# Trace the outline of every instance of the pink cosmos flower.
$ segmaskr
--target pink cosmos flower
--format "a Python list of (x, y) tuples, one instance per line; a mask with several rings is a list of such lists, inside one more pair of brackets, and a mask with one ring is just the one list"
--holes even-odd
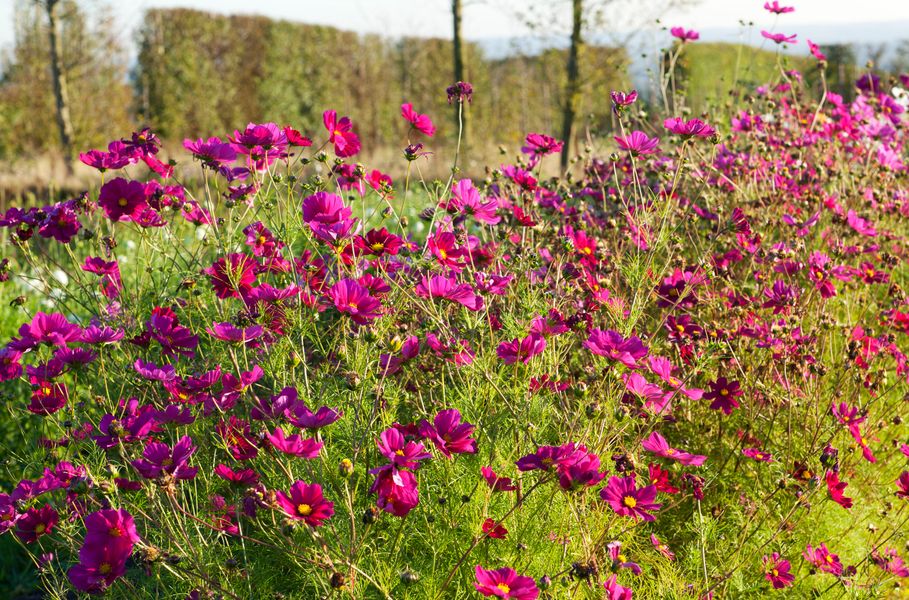
[(600, 495), (603, 500), (607, 502), (616, 513), (621, 516), (626, 516), (647, 521), (655, 521), (655, 516), (649, 513), (659, 510), (662, 505), (654, 502), (658, 492), (654, 485), (650, 485), (637, 489), (634, 477), (622, 477), (612, 476), (605, 487), (601, 490)]
[(675, 460), (681, 464), (692, 466), (700, 466), (706, 461), (707, 456), (695, 455), (670, 447), (666, 439), (655, 430), (649, 437), (642, 442), (642, 447), (646, 450), (659, 456)]
[(484, 466), (480, 469), (483, 477), (487, 484), (493, 492), (515, 491), (518, 487), (514, 485), (511, 478), (499, 476), (489, 467)]
[(194, 478), (198, 472), (198, 468), (188, 466), (188, 459), (196, 450), (191, 438), (185, 435), (171, 448), (162, 442), (151, 442), (147, 444), (143, 452), (143, 457), (130, 462), (145, 479), (154, 479), (165, 475), (169, 475), (178, 480), (186, 480)]
[(521, 148), (521, 152), (529, 156), (529, 167), (532, 168), (545, 156), (556, 153), (561, 152), (563, 146), (563, 142), (544, 134), (536, 133), (529, 133), (525, 139), (525, 145)]
[(745, 456), (757, 461), (769, 463), (774, 461), (772, 454), (763, 451), (758, 448), (747, 447), (749, 448), (743, 448), (742, 453)]
[(454, 101), (462, 104), (465, 102), (470, 103), (472, 100), (473, 88), (471, 84), (467, 82), (463, 82), (459, 81), (446, 88), (446, 92), (449, 105)]
[(457, 243), (457, 239), (453, 233), (448, 231), (437, 231), (433, 236), (429, 238), (427, 246), (430, 252), (441, 266), (452, 270), (459, 273), (465, 266), (465, 258), (468, 254), (467, 250), (463, 248)]
[(909, 501), (909, 471), (903, 471), (899, 476), (896, 483), (898, 488), (896, 495), (898, 497)]
[(834, 471), (826, 471), (825, 480), (828, 490), (829, 497), (835, 502), (847, 509), (851, 508), (853, 504), (852, 498), (846, 497), (844, 491), (848, 484), (839, 480), (838, 474)]
[(789, 6), (781, 6), (777, 0), (773, 0), (773, 2), (765, 2), (764, 9), (770, 12), (778, 15), (788, 13), (794, 12), (796, 8)]
[(429, 137), (433, 136), (435, 132), (435, 127), (430, 117), (424, 114), (420, 114), (415, 111), (411, 103), (406, 103), (401, 105), (401, 111), (402, 117), (410, 123), (414, 129), (423, 133)]
[(860, 234), (869, 237), (876, 237), (878, 233), (874, 225), (869, 221), (857, 215), (854, 210), (848, 210), (846, 221), (851, 228)]
[(686, 138), (696, 137), (707, 138), (717, 134), (715, 129), (699, 119), (691, 119), (686, 121), (679, 117), (675, 117), (664, 120), (664, 127), (671, 132)]
[(239, 328), (228, 322), (221, 323), (213, 323), (211, 328), (206, 329), (207, 333), (218, 340), (237, 343), (247, 343), (256, 339), (262, 336), (264, 332), (264, 328), (260, 325), (255, 325), (245, 328)]
[(381, 316), (382, 303), (371, 295), (367, 289), (354, 280), (346, 278), (337, 282), (328, 290), (327, 295), (339, 312), (347, 315), (356, 323), (362, 325), (367, 324)]
[(396, 468), (405, 468), (416, 470), (419, 466), (420, 461), (431, 458), (433, 454), (426, 452), (422, 443), (407, 440), (397, 428), (389, 428), (382, 432), (377, 444), (380, 453)]
[(710, 390), (702, 396), (706, 400), (712, 400), (710, 408), (714, 410), (721, 410), (727, 415), (731, 414), (732, 410), (739, 407), (739, 403), (735, 399), (743, 394), (738, 381), (729, 381), (724, 377), (720, 377), (716, 380), (709, 383)]
[(595, 328), (590, 331), (589, 337), (582, 345), (596, 355), (603, 356), (620, 363), (631, 369), (641, 368), (640, 360), (647, 356), (648, 349), (637, 336), (633, 335), (626, 339), (619, 332), (612, 330), (603, 331)]
[(308, 484), (304, 481), (298, 480), (291, 485), (288, 494), (280, 490), (276, 492), (276, 499), (279, 506), (290, 519), (303, 521), (311, 527), (318, 527), (334, 514), (333, 503), (325, 501), (320, 484)]
[(462, 213), (472, 217), (478, 222), (493, 225), (499, 224), (501, 218), (496, 213), (498, 209), (498, 202), (494, 199), (487, 201), (483, 201), (482, 197), (470, 179), (461, 179), (452, 185), (452, 192), (450, 198), (446, 201), (440, 201), (439, 206), (450, 213)]
[(643, 131), (635, 130), (631, 134), (624, 136), (613, 136), (620, 149), (630, 152), (632, 156), (655, 154), (658, 150), (659, 138), (654, 137), (650, 138)]
[(377, 495), (377, 506), (386, 512), (395, 516), (404, 517), (419, 504), (419, 497), (416, 476), (409, 471), (396, 469), (388, 465), (375, 470), (377, 477), (369, 491)]
[(306, 459), (313, 459), (317, 457), (323, 445), (323, 443), (311, 438), (304, 438), (298, 434), (286, 436), (282, 428), (278, 427), (272, 432), (266, 434), (266, 437), (273, 447), (282, 453)]
[(700, 36), (698, 32), (694, 30), (687, 30), (682, 27), (677, 26), (671, 28), (670, 32), (672, 36), (678, 39), (683, 43), (699, 40)]
[(505, 539), (507, 535), (508, 531), (502, 524), (498, 523), (492, 518), (486, 518), (482, 525), (482, 530), (487, 538), (496, 539)]
[(223, 464), (219, 464), (214, 468), (214, 473), (219, 477), (232, 484), (244, 487), (248, 487), (255, 486), (259, 480), (259, 474), (251, 468), (235, 470)]
[(420, 421), (419, 432), (422, 437), (432, 442), (440, 452), (450, 459), (453, 454), (474, 454), (477, 450), (477, 442), (471, 436), (475, 429), (475, 425), (462, 421), (461, 413), (456, 409), (445, 409), (436, 414), (432, 424), (425, 420)]
[(416, 295), (423, 298), (442, 298), (462, 305), (472, 311), (477, 311), (482, 309), (484, 305), (483, 297), (477, 295), (470, 284), (458, 284), (454, 277), (447, 277), (440, 275), (433, 275), (429, 277), (423, 277), (415, 289)]
[(818, 570), (838, 576), (843, 572), (843, 566), (836, 554), (831, 554), (823, 542), (815, 550), (810, 543), (807, 545), (806, 550), (803, 554), (804, 559), (811, 564), (815, 566)]
[(764, 571), (765, 579), (770, 582), (775, 589), (781, 589), (792, 585), (795, 578), (790, 572), (791, 565), (789, 561), (781, 558), (779, 554), (775, 552), (772, 555), (763, 557), (762, 561), (764, 566)]
[(784, 34), (778, 33), (771, 33), (762, 29), (761, 34), (764, 38), (774, 41), (776, 44), (791, 43), (797, 43), (797, 35), (795, 34), (788, 36)]
[(601, 465), (599, 456), (588, 452), (585, 446), (581, 445), (574, 450), (571, 460), (557, 467), (559, 485), (562, 489), (570, 491), (585, 487), (590, 487), (596, 485), (605, 477), (605, 473), (600, 472)]
[(105, 183), (100, 190), (98, 203), (111, 221), (126, 221), (137, 217), (148, 207), (145, 188), (140, 181), (131, 181), (118, 177)]
[(516, 570), (506, 567), (494, 570), (487, 570), (476, 564), (475, 571), (476, 581), (474, 585), (478, 592), (487, 597), (509, 598), (519, 600), (535, 600), (539, 595), (539, 590), (533, 578), (517, 574)]
[(637, 101), (638, 95), (635, 89), (631, 91), (627, 93), (619, 91), (611, 91), (610, 96), (613, 103), (613, 112), (616, 114), (620, 114)]
[(221, 299), (243, 297), (251, 290), (256, 279), (256, 269), (258, 265), (254, 257), (241, 253), (233, 253), (219, 259), (209, 267), (203, 270), (209, 277), (217, 297)]
[(500, 343), (497, 349), (497, 356), (507, 365), (513, 364), (519, 361), (526, 365), (534, 356), (540, 355), (546, 346), (546, 339), (537, 333), (532, 333), (523, 338), (516, 338), (510, 341)]
[(15, 534), (24, 543), (33, 543), (42, 536), (50, 533), (59, 520), (58, 514), (56, 510), (48, 504), (46, 504), (40, 508), (29, 508), (16, 522), (16, 527)]
[(631, 589), (618, 584), (617, 580), (617, 576), (614, 572), (603, 584), (606, 595), (603, 600), (632, 600), (633, 594)]
[(807, 44), (810, 52), (815, 59), (821, 62), (826, 62), (827, 58), (825, 54), (821, 51), (818, 45), (814, 43), (810, 40), (806, 39)]
[(32, 348), (42, 343), (60, 347), (64, 347), (70, 342), (77, 341), (81, 334), (82, 330), (77, 324), (71, 323), (60, 313), (47, 314), (42, 312), (37, 312), (30, 322), (21, 326), (18, 331), (25, 346)]
[(216, 170), (222, 167), (234, 163), (237, 157), (237, 153), (232, 144), (223, 142), (219, 137), (211, 137), (206, 140), (202, 139), (195, 140), (185, 139), (182, 145), (193, 154), (195, 158), (201, 161), (203, 165)]
[(675, 555), (665, 543), (661, 542), (655, 534), (651, 534), (650, 538), (651, 542), (656, 550), (670, 561), (674, 560)]
[(340, 158), (344, 158), (352, 156), (360, 152), (361, 146), (358, 136), (353, 132), (353, 126), (349, 118), (345, 116), (339, 120), (336, 111), (332, 110), (328, 110), (323, 113), (323, 122), (325, 127), (329, 133), (329, 142), (333, 144), (336, 156)]
[(348, 236), (357, 221), (351, 217), (352, 211), (350, 207), (346, 206), (340, 196), (326, 192), (320, 191), (304, 199), (302, 204), (303, 220), (310, 228), (316, 237), (329, 243), (333, 243), (340, 239)]

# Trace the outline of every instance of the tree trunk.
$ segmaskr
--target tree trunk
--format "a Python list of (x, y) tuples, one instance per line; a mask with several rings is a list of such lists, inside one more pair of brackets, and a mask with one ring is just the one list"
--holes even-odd
[[(454, 78), (455, 82), (465, 81), (464, 64), (464, 50), (462, 40), (462, 0), (452, 0), (453, 34), (453, 56)], [(460, 125), (462, 129), (462, 146), (466, 146), (467, 142), (468, 124), (468, 115), (467, 106), (460, 103), (457, 104), (454, 117), (456, 129)], [(461, 123), (458, 122), (458, 106), (460, 106), (461, 114)]]
[(563, 109), (562, 138), (564, 143), (561, 156), (561, 166), (563, 170), (567, 168), (571, 151), (571, 138), (581, 93), (580, 54), (583, 48), (582, 28), (583, 14), (583, 0), (572, 0), (572, 29), (567, 67), (567, 76)]
[(66, 76), (63, 70), (62, 45), (58, 17), (58, 9), (60, 0), (45, 0), (45, 6), (48, 18), (48, 31), (51, 71), (56, 108), (56, 114), (61, 143), (67, 174), (72, 176), (73, 170), (73, 148), (73, 129), (70, 117), (68, 93)]

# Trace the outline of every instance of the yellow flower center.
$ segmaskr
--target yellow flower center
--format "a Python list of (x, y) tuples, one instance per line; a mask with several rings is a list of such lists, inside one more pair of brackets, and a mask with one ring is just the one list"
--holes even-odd
[(635, 508), (637, 503), (636, 498), (635, 498), (631, 496), (625, 496), (623, 499), (623, 503), (626, 507), (631, 508)]
[(351, 302), (348, 304), (349, 308), (356, 310), (358, 307), (357, 303)]
[(128, 205), (128, 201), (126, 198), (122, 198), (118, 200), (118, 205), (121, 207), (125, 207)]
[(101, 563), (99, 566), (99, 572), (104, 575), (108, 574), (112, 571), (112, 567), (110, 563), (104, 562), (106, 563)]
[(447, 252), (443, 249), (439, 249), (439, 254), (442, 259), (445, 260), (449, 257), (448, 256)]
[(507, 584), (503, 583), (499, 583), (496, 587), (504, 593), (506, 594), (510, 593), (510, 588)]
[(379, 251), (384, 249), (384, 244), (380, 242), (375, 242), (377, 243), (373, 243), (370, 247), (373, 251)]
[(173, 460), (170, 458), (166, 458), (161, 461), (162, 466), (169, 466), (173, 464)]
[(776, 570), (775, 568), (771, 570), (771, 574), (775, 577), (778, 576), (779, 573), (777, 569)]
[(729, 394), (729, 393), (728, 389), (725, 389), (725, 388), (721, 390), (720, 394), (723, 396), (728, 396)]
[(35, 533), (41, 535), (39, 534), (43, 534), (46, 530), (46, 525), (43, 523), (39, 523), (35, 528)]
[(685, 332), (685, 328), (683, 325), (679, 324), (675, 326), (679, 334), (681, 334)]
[(404, 451), (401, 449), (399, 449), (395, 451), (395, 454), (399, 456), (404, 456)]
[(121, 528), (117, 526), (115, 526), (110, 528), (108, 533), (112, 537), (118, 538), (122, 536), (123, 532)]
[(310, 515), (313, 511), (312, 507), (308, 504), (303, 504), (297, 505), (297, 510), (298, 514), (305, 517)]
[(827, 555), (825, 558), (826, 562), (831, 563), (833, 563), (833, 559), (832, 555)]

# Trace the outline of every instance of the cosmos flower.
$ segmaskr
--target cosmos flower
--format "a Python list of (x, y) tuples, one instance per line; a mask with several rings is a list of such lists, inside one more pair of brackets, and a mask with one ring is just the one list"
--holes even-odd
[(435, 132), (435, 127), (430, 117), (424, 114), (420, 114), (415, 111), (411, 103), (406, 103), (401, 105), (401, 113), (403, 118), (411, 124), (413, 128), (431, 138)]
[(533, 578), (517, 574), (515, 570), (508, 567), (492, 570), (487, 570), (476, 564), (475, 571), (476, 581), (473, 586), (484, 596), (489, 597), (507, 598), (518, 600), (535, 600), (539, 595), (539, 590)]
[(775, 552), (772, 555), (763, 557), (764, 575), (766, 580), (770, 582), (775, 589), (781, 589), (792, 585), (795, 578), (790, 572), (791, 565), (789, 561), (781, 558), (779, 554)]
[(657, 495), (656, 486), (650, 485), (637, 489), (634, 477), (622, 477), (612, 476), (605, 487), (600, 491), (601, 498), (609, 504), (616, 514), (646, 521), (652, 521), (656, 519), (651, 513), (660, 509), (662, 505), (654, 502)]
[(275, 493), (276, 501), (285, 514), (292, 520), (301, 520), (311, 527), (318, 527), (334, 514), (333, 503), (324, 499), (322, 488), (319, 484), (309, 484), (301, 480), (297, 480), (291, 486), (288, 493), (279, 490)]

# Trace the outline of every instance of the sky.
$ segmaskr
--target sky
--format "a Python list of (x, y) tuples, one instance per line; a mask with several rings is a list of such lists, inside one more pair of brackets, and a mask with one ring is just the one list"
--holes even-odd
[[(451, 37), (450, 0), (108, 0), (121, 24), (127, 42), (132, 31), (140, 24), (144, 9), (161, 7), (186, 7), (225, 13), (261, 14), (276, 18), (329, 25), (360, 32), (382, 33), (391, 36), (413, 35)], [(873, 42), (900, 35), (909, 21), (909, 0), (794, 0), (781, 3), (795, 6), (797, 11), (777, 17), (775, 30), (789, 34), (798, 32), (800, 41), (805, 37), (846, 36), (845, 41)], [(763, 10), (763, 0), (702, 0), (689, 9), (677, 9), (663, 17), (665, 25), (680, 25), (704, 31), (706, 39), (728, 39), (739, 26), (739, 20), (753, 21), (757, 29), (773, 27), (775, 17)], [(464, 36), (472, 40), (498, 39), (524, 36), (528, 33), (519, 15), (532, 3), (528, 0), (464, 0)], [(13, 40), (12, 6), (19, 0), (0, 0), (0, 47), (9, 45)], [(646, 0), (616, 0), (619, 6), (635, 7)], [(106, 0), (79, 0), (82, 5), (92, 6)], [(548, 0), (548, 5), (560, 1), (567, 5), (566, 0)], [(836, 41), (820, 39), (821, 43)]]

